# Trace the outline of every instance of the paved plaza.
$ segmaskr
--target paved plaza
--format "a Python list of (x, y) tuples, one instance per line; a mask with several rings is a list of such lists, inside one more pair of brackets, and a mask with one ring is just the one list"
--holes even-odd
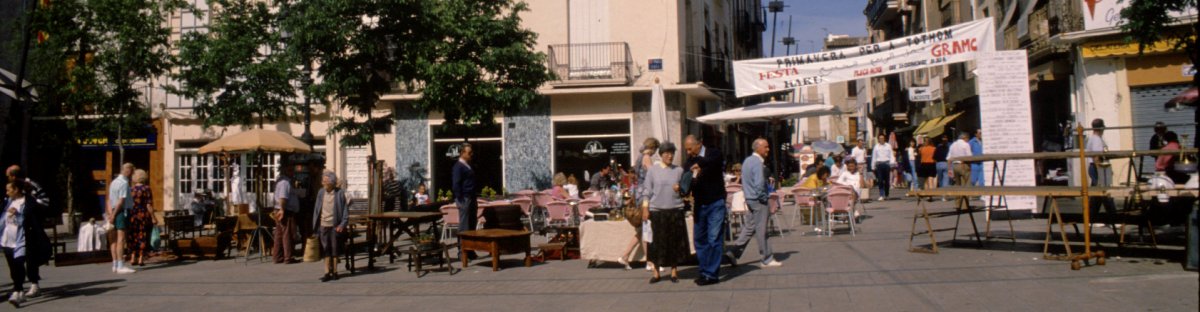
[[(647, 284), (649, 273), (641, 269), (628, 271), (613, 263), (589, 269), (584, 260), (550, 261), (523, 268), (517, 255), (503, 257), (501, 272), (491, 272), (488, 261), (480, 260), (454, 275), (436, 271), (418, 279), (398, 261), (373, 272), (344, 276), (339, 281), (320, 283), (321, 265), (317, 263), (277, 265), (257, 261), (209, 260), (150, 264), (131, 276), (112, 274), (107, 264), (43, 268), (43, 295), (26, 302), (22, 309), (41, 311), (339, 311), (365, 310), (448, 311), (959, 311), (1025, 311), (1048, 310), (1115, 311), (1197, 311), (1198, 274), (1181, 269), (1180, 230), (1170, 230), (1159, 240), (1169, 245), (1156, 250), (1138, 246), (1119, 252), (1108, 236), (1099, 236), (1110, 255), (1106, 266), (1093, 266), (1072, 272), (1067, 262), (1041, 259), (1041, 241), (1045, 219), (1023, 219), (1015, 222), (1020, 239), (1016, 245), (1007, 240), (994, 240), (982, 249), (967, 240), (971, 229), (964, 219), (957, 243), (949, 244), (950, 232), (939, 232), (941, 254), (910, 253), (906, 250), (914, 203), (913, 199), (868, 204), (868, 215), (856, 237), (844, 232), (829, 238), (796, 232), (770, 238), (783, 267), (761, 268), (754, 264), (757, 250), (752, 245), (735, 269), (722, 268), (722, 283), (702, 288), (694, 285), (695, 267), (682, 267), (680, 283)], [(952, 227), (955, 217), (946, 214), (932, 221), (937, 228)], [(935, 212), (951, 212), (949, 202), (933, 202)]]

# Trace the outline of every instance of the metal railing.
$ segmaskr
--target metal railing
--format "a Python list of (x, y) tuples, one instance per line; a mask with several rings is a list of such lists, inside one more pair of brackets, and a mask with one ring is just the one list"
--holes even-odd
[(548, 59), (550, 68), (557, 76), (557, 80), (551, 84), (590, 85), (626, 85), (633, 81), (634, 66), (628, 43), (622, 42), (602, 43), (558, 44), (549, 46), (549, 55)]

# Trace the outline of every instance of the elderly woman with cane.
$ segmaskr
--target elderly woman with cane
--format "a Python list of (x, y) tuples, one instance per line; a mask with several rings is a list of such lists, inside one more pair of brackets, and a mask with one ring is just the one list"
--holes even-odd
[(344, 190), (336, 187), (338, 182), (336, 174), (327, 170), (322, 173), (322, 188), (317, 193), (314, 209), (313, 224), (314, 233), (318, 236), (321, 252), (325, 265), (325, 274), (320, 280), (324, 282), (338, 279), (337, 266), (338, 249), (342, 234), (346, 232), (348, 221), (348, 208), (345, 196)]

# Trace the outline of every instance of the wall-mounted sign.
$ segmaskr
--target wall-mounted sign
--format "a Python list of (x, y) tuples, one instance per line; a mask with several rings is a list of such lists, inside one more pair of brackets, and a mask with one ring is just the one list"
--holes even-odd
[(661, 58), (656, 58), (654, 59), (649, 59), (648, 64), (648, 70), (655, 71), (659, 71), (663, 70), (663, 62)]
[(909, 97), (910, 101), (915, 102), (924, 102), (933, 101), (937, 100), (941, 98), (941, 89), (930, 87), (909, 87)]
[(588, 142), (585, 146), (583, 153), (590, 156), (593, 155), (605, 153), (608, 153), (608, 150), (604, 148), (603, 144), (599, 141), (594, 140)]
[(462, 146), (461, 144), (454, 144), (456, 145), (451, 145), (447, 150), (445, 154), (446, 157), (451, 158), (458, 158), (460, 155), (460, 150)]

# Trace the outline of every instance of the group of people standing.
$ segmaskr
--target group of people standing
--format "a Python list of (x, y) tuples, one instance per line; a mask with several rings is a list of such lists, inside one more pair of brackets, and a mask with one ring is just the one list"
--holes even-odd
[[(766, 224), (769, 216), (768, 201), (768, 177), (764, 165), (770, 145), (763, 139), (753, 142), (754, 153), (745, 159), (741, 167), (740, 177), (750, 215), (736, 241), (726, 251), (724, 242), (727, 211), (725, 185), (727, 181), (723, 156), (716, 148), (704, 145), (700, 138), (689, 135), (683, 140), (683, 166), (674, 165), (678, 149), (673, 142), (661, 142), (651, 137), (644, 142), (641, 156), (635, 165), (636, 179), (631, 188), (636, 196), (634, 200), (646, 220), (624, 254), (628, 256), (639, 243), (639, 237), (646, 243), (647, 268), (652, 274), (650, 284), (661, 282), (664, 269), (670, 267), (669, 281), (678, 282), (678, 268), (689, 256), (686, 227), (687, 205), (686, 198), (690, 197), (694, 224), (693, 241), (699, 266), (699, 274), (694, 281), (697, 285), (704, 286), (719, 283), (719, 268), (722, 261), (728, 261), (734, 266), (751, 239), (757, 240), (763, 267), (776, 267), (781, 265), (775, 258), (767, 241)], [(627, 259), (623, 257), (620, 261), (628, 267)]]
[[(6, 171), (6, 187), (3, 220), (0, 224), (0, 245), (9, 268), (12, 285), (12, 292), (9, 297), (8, 302), (18, 308), (27, 297), (37, 296), (39, 292), (40, 266), (45, 265), (49, 262), (51, 254), (50, 241), (42, 226), (43, 217), (49, 214), (49, 198), (41, 187), (25, 176), (20, 166), (12, 165)], [(23, 287), (27, 279), (31, 284), (28, 290)]]
[[(150, 251), (150, 240), (153, 226), (157, 223), (154, 213), (152, 191), (148, 183), (148, 173), (142, 169), (136, 169), (132, 163), (126, 163), (121, 166), (120, 174), (109, 184), (107, 205), (104, 215), (107, 226), (111, 224), (111, 230), (107, 231), (112, 263), (112, 272), (120, 274), (128, 274), (137, 272), (131, 266), (143, 266)], [(127, 249), (129, 253), (129, 261), (125, 261)]]
[(318, 239), (320, 255), (324, 263), (324, 274), (319, 280), (324, 282), (338, 279), (337, 259), (340, 254), (339, 247), (347, 231), (349, 216), (349, 208), (344, 189), (339, 186), (339, 180), (334, 172), (327, 170), (323, 171), (321, 177), (321, 188), (315, 191), (313, 207), (312, 224), (296, 224), (296, 218), (300, 211), (300, 197), (297, 191), (293, 189), (295, 168), (285, 165), (279, 167), (280, 172), (276, 179), (273, 196), (275, 208), (270, 215), (276, 223), (274, 231), (272, 253), (274, 262), (278, 264), (295, 263), (300, 262), (292, 256), (294, 245), (292, 241), (294, 232), (301, 226), (308, 226), (313, 236)]

